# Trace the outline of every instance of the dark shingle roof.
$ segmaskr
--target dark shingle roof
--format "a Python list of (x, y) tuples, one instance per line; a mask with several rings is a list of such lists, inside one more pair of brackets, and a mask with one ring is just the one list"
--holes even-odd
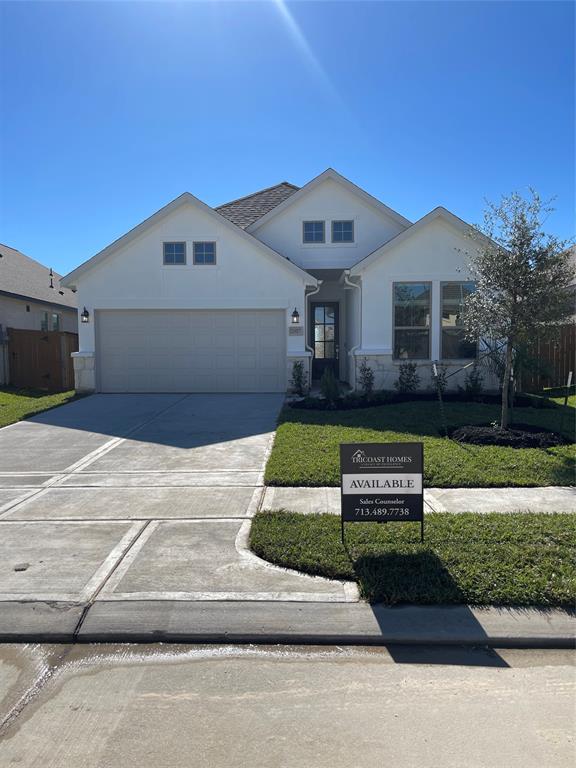
[(285, 181), (252, 194), (216, 207), (215, 210), (238, 226), (244, 229), (281, 203), (300, 188)]
[(61, 287), (60, 282), (61, 276), (53, 272), (51, 277), (49, 268), (32, 259), (13, 248), (0, 244), (0, 293), (11, 294), (31, 299), (72, 308), (77, 308), (77, 300), (75, 295), (70, 289)]

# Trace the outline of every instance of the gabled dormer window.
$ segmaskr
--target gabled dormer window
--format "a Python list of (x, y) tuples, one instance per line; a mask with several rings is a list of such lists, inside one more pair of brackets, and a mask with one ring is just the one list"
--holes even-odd
[(312, 243), (325, 243), (325, 221), (303, 221), (303, 243), (311, 244)]
[(354, 243), (354, 220), (332, 220), (332, 243)]
[(165, 242), (163, 245), (163, 261), (164, 265), (186, 265), (186, 242)]

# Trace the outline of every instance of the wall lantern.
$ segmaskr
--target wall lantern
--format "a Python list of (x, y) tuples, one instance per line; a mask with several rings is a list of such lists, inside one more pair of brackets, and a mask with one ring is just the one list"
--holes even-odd
[(300, 316), (296, 308), (295, 308), (293, 312), (291, 317), (292, 321), (292, 324), (299, 324), (300, 318)]
[(89, 323), (90, 314), (89, 313), (85, 306), (81, 315), (81, 322), (84, 323)]

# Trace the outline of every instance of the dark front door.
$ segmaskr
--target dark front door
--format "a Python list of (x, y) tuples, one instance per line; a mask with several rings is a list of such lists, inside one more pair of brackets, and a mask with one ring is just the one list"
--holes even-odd
[(311, 312), (312, 320), (310, 324), (311, 336), (310, 343), (314, 350), (314, 355), (312, 369), (312, 379), (320, 379), (326, 368), (330, 366), (338, 380), (339, 338), (339, 309), (337, 301), (329, 303), (311, 303)]

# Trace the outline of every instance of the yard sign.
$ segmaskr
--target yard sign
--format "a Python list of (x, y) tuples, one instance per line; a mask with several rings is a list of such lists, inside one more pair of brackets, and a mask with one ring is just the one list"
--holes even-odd
[(390, 522), (421, 521), (421, 541), (424, 537), (423, 494), (423, 443), (356, 443), (340, 445), (341, 484), (341, 529), (344, 542), (344, 522)]

